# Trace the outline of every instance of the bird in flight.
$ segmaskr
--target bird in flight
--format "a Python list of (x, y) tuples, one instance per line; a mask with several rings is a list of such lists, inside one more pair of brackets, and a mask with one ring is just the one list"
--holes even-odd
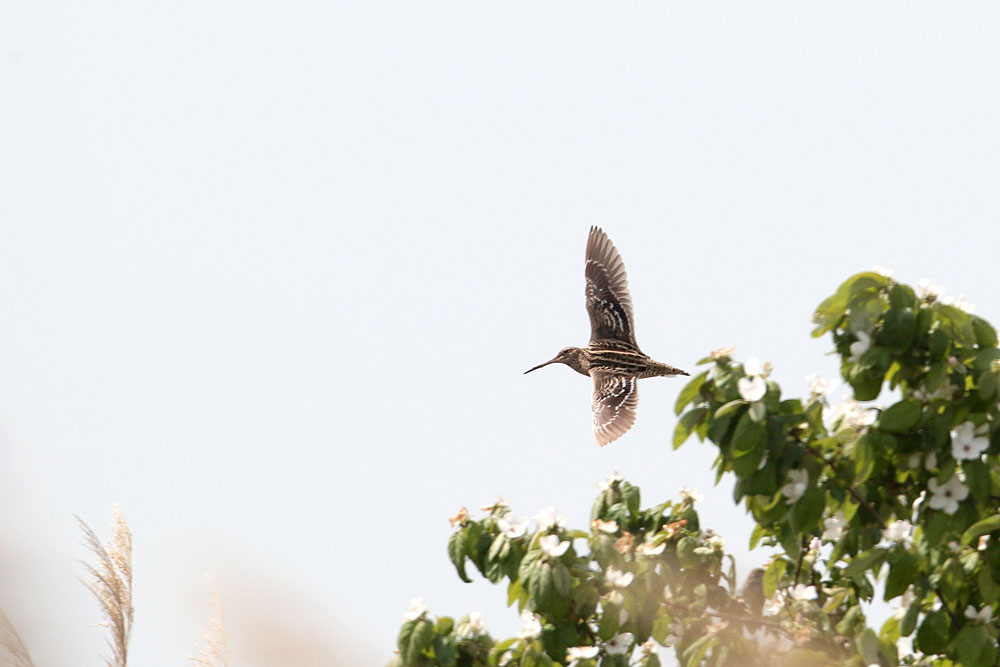
[(550, 364), (561, 363), (593, 379), (594, 389), (592, 404), (594, 434), (599, 445), (603, 446), (616, 440), (631, 428), (635, 421), (638, 398), (636, 386), (638, 379), (659, 376), (689, 375), (684, 371), (653, 360), (640, 350), (635, 340), (633, 307), (628, 288), (626, 271), (619, 252), (604, 231), (595, 226), (590, 229), (586, 251), (586, 307), (591, 321), (591, 338), (586, 348), (565, 347), (552, 359), (525, 372), (529, 373)]

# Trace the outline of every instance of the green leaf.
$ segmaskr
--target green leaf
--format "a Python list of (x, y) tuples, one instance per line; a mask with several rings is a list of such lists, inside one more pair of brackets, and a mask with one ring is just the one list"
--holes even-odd
[(532, 646), (529, 645), (522, 656), (521, 667), (553, 667), (553, 662), (549, 656), (543, 652), (539, 651)]
[(878, 663), (878, 638), (872, 629), (867, 628), (856, 641), (858, 649), (866, 664)]
[(548, 562), (541, 562), (535, 567), (532, 575), (527, 584), (529, 594), (536, 608), (547, 608), (554, 598), (555, 586), (553, 574), (553, 566)]
[(434, 634), (433, 624), (427, 619), (423, 617), (403, 623), (399, 634), (397, 644), (403, 663), (408, 666), (416, 663), (419, 656), (432, 645)]
[(916, 332), (917, 320), (915, 312), (910, 308), (891, 309), (884, 315), (881, 331), (882, 338), (889, 347), (897, 349), (906, 349), (910, 347)]
[(869, 433), (865, 433), (856, 443), (853, 449), (853, 455), (855, 466), (855, 477), (858, 484), (868, 479), (874, 470), (875, 460), (875, 446), (873, 436)]
[(458, 653), (454, 637), (440, 636), (435, 636), (433, 642), (436, 665), (440, 665), (440, 667), (452, 667), (457, 664)]
[(921, 605), (914, 603), (910, 605), (902, 618), (900, 625), (900, 632), (901, 636), (909, 636), (914, 630), (921, 611)]
[(981, 536), (988, 534), (1000, 529), (1000, 514), (995, 514), (977, 522), (968, 528), (963, 534), (961, 540), (962, 544), (966, 546), (971, 544)]
[(673, 619), (665, 611), (661, 610), (658, 614), (654, 622), (651, 634), (656, 641), (661, 644), (664, 644), (667, 636), (671, 633), (670, 625)]
[(455, 623), (453, 618), (448, 616), (440, 616), (437, 620), (434, 627), (435, 634), (440, 635), (446, 635), (451, 633)]
[(572, 583), (572, 577), (567, 567), (561, 561), (557, 561), (553, 567), (553, 581), (556, 592), (565, 597), (569, 595)]
[(991, 492), (992, 482), (989, 469), (987, 465), (978, 459), (964, 462), (962, 466), (966, 476), (966, 483), (970, 491), (974, 498), (982, 500), (990, 496)]
[(853, 577), (871, 569), (875, 574), (889, 553), (887, 551), (879, 548), (875, 548), (870, 551), (861, 553), (854, 557), (843, 571), (844, 576)]
[(917, 632), (917, 647), (925, 654), (941, 653), (945, 651), (949, 638), (949, 620), (947, 614), (942, 610), (928, 612), (920, 626)]
[(678, 421), (676, 425), (673, 437), (673, 449), (677, 449), (687, 440), (690, 435), (706, 418), (708, 414), (708, 408), (704, 407), (699, 407), (686, 412)]
[(712, 635), (705, 635), (694, 642), (683, 652), (683, 661), (686, 667), (698, 667), (701, 661), (710, 648), (714, 645), (716, 637)]
[(451, 560), (454, 565), (459, 576), (464, 583), (471, 583), (471, 579), (467, 575), (465, 567), (466, 555), (466, 533), (464, 529), (452, 534), (448, 542), (448, 553)]
[(982, 318), (973, 315), (970, 318), (975, 335), (977, 345), (981, 348), (992, 348), (998, 346), (997, 333), (993, 326)]
[(816, 488), (811, 488), (793, 505), (790, 515), (790, 519), (793, 530), (802, 533), (808, 533), (817, 527), (825, 507), (826, 495), (822, 489)]
[(709, 371), (707, 370), (696, 376), (688, 382), (679, 394), (675, 404), (675, 414), (680, 415), (684, 409), (697, 395), (707, 379)]
[(987, 400), (996, 394), (998, 385), (998, 379), (996, 374), (990, 371), (986, 371), (979, 376), (977, 383), (977, 393), (980, 399)]
[(958, 650), (958, 655), (963, 667), (985, 667), (996, 664), (997, 658), (997, 648), (996, 644), (989, 635), (985, 627), (978, 625), (974, 626), (965, 626), (955, 639)]
[(884, 600), (888, 601), (899, 595), (903, 594), (906, 590), (917, 578), (919, 561), (917, 556), (908, 552), (902, 552), (900, 556), (890, 559), (890, 567), (884, 594)]
[(878, 419), (878, 426), (894, 433), (907, 433), (916, 425), (920, 418), (922, 410), (922, 404), (916, 400), (908, 399), (894, 404), (881, 413)]
[(787, 568), (787, 561), (781, 558), (779, 558), (771, 561), (767, 567), (763, 578), (764, 598), (767, 599), (771, 598), (780, 586), (782, 579)]

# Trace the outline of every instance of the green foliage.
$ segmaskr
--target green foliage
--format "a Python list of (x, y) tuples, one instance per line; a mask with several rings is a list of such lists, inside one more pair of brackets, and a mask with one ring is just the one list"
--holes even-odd
[[(492, 583), (506, 582), (508, 604), (522, 613), (524, 628), (518, 636), (497, 642), (475, 623), (430, 622), (425, 613), (404, 622), (394, 665), (500, 665), (659, 666), (671, 650), (682, 665), (982, 665), (996, 664), (998, 627), (992, 616), (1000, 605), (1000, 357), (995, 329), (983, 319), (875, 273), (860, 273), (848, 279), (816, 309), (814, 337), (829, 334), (854, 398), (833, 406), (820, 386), (806, 398), (784, 398), (767, 365), (737, 363), (725, 349), (699, 362), (708, 366), (681, 390), (676, 405), (675, 449), (693, 436), (717, 446), (716, 472), (735, 476), (734, 497), (757, 523), (750, 544), (780, 549), (741, 589), (720, 537), (700, 526), (693, 493), (643, 509), (639, 489), (616, 475), (608, 479), (592, 506), (590, 530), (572, 530), (549, 514), (538, 516), (535, 531), (515, 520), (504, 502), (485, 508), (486, 516), (475, 520), (460, 511), (447, 550), (460, 578), (468, 582), (467, 563)], [(875, 634), (860, 604), (874, 599), (878, 582), (898, 611)], [(864, 405), (888, 393), (887, 407)]]

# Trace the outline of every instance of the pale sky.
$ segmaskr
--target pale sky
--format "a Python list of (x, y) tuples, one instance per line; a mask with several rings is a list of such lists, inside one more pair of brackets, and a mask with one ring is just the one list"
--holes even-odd
[(490, 628), (505, 637), (520, 626), (501, 586), (460, 583), (446, 556), (449, 514), (505, 496), (520, 516), (550, 505), (584, 527), (598, 482), (615, 469), (642, 487), (645, 506), (663, 501), (684, 484), (705, 492), (703, 523), (725, 536), (744, 574), (766, 558), (745, 550), (752, 525), (732, 503), (730, 479), (713, 488), (712, 447), (694, 442), (672, 452), (673, 404), (683, 379), (642, 380), (637, 424), (623, 439), (601, 450), (591, 436), (590, 381), (558, 365), (524, 377), (523, 371), (590, 337), (583, 302), (583, 254), (589, 225), (602, 225), (620, 250), (628, 267), (640, 346), (657, 360), (694, 371), (694, 361), (723, 344), (770, 362), (787, 395), (802, 393), (807, 373), (836, 374), (830, 342), (809, 338), (811, 312), (848, 274), (889, 263), (903, 282), (932, 277), (1000, 324), (997, 250), (1000, 237), (1000, 7), (994, 3), (830, 2), (687, 3), (501, 2), (6, 2), (0, 3), (0, 400), (0, 516), (5, 537), (1, 602), (41, 665), (96, 664), (104, 646), (96, 606), (76, 580), (84, 553), (74, 513), (108, 538), (112, 502), (119, 503), (134, 533), (136, 612), (132, 662), (153, 667), (184, 664), (210, 614), (207, 575), (223, 594), (234, 665), (385, 664), (410, 597), (423, 596), (435, 615), (482, 611)]

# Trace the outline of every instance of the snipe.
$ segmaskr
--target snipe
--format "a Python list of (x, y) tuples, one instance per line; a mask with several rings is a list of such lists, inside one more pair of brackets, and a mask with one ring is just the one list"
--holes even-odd
[(586, 306), (591, 322), (591, 339), (585, 348), (565, 347), (552, 359), (525, 372), (529, 373), (551, 363), (563, 363), (580, 373), (593, 377), (594, 391), (592, 404), (594, 432), (598, 444), (603, 446), (621, 437), (635, 422), (635, 412), (638, 400), (636, 385), (638, 379), (657, 376), (689, 375), (684, 371), (656, 361), (641, 352), (635, 340), (633, 311), (624, 264), (619, 253), (607, 235), (599, 227), (591, 227), (586, 250)]

